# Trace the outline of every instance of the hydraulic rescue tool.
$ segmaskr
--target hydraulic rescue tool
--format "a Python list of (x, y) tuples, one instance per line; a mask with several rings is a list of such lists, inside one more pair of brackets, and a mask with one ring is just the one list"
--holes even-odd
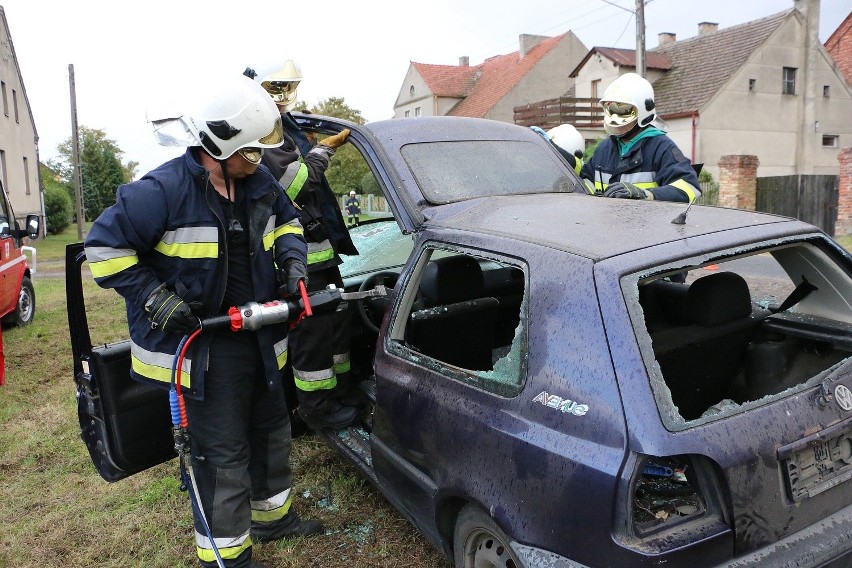
[(182, 484), (189, 489), (190, 500), (202, 523), (205, 532), (211, 543), (219, 566), (224, 568), (224, 564), (214, 542), (202, 508), (194, 473), (188, 457), (190, 447), (189, 438), (189, 427), (181, 385), (181, 372), (183, 360), (192, 341), (203, 332), (230, 328), (233, 332), (254, 331), (268, 325), (287, 323), (293, 327), (305, 317), (335, 311), (342, 301), (384, 296), (387, 292), (384, 286), (378, 286), (372, 290), (348, 293), (344, 292), (332, 285), (323, 290), (308, 294), (304, 282), (299, 281), (300, 298), (281, 299), (264, 303), (250, 302), (242, 306), (229, 308), (227, 315), (214, 316), (200, 320), (200, 325), (180, 341), (173, 362), (169, 395), (175, 449), (180, 461)]

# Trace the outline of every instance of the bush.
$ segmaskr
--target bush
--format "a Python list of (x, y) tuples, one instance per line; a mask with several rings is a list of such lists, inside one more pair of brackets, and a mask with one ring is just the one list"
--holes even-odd
[(62, 187), (50, 185), (46, 185), (44, 189), (44, 197), (47, 231), (50, 234), (58, 234), (65, 230), (70, 224), (72, 219), (72, 202), (66, 191)]

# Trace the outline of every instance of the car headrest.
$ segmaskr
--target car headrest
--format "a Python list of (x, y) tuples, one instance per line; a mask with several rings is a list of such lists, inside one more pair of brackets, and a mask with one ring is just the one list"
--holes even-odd
[(751, 298), (747, 282), (738, 274), (731, 272), (719, 272), (697, 279), (691, 284), (687, 293), (687, 308), (690, 318), (693, 322), (703, 326), (715, 326), (749, 316), (752, 312)]
[(426, 267), (420, 285), (420, 289), (425, 299), (429, 305), (441, 305), (459, 302), (475, 298), (481, 297), (484, 289), (484, 282), (481, 268), (475, 258), (468, 256), (461, 255), (432, 260)]

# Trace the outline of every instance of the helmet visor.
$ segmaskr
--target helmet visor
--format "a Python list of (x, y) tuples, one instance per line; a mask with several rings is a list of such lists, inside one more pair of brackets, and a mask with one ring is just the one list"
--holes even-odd
[(267, 147), (277, 147), (284, 141), (282, 123), (280, 117), (278, 117), (275, 122), (273, 128), (270, 133), (262, 137), (258, 141), (258, 143)]
[(298, 86), (298, 81), (266, 81), (261, 84), (270, 95), (275, 103), (287, 102), (295, 97), (296, 90)]
[(604, 114), (604, 127), (608, 134), (619, 136), (626, 134), (631, 129), (638, 119), (638, 112), (635, 106), (631, 104), (618, 102), (607, 101), (602, 103)]
[(245, 148), (238, 149), (238, 154), (248, 162), (254, 165), (258, 165), (261, 161), (263, 154), (263, 150), (260, 148), (250, 147)]

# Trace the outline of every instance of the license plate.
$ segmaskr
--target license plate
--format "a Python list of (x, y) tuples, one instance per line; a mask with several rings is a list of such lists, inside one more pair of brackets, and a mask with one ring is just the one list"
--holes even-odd
[(841, 432), (822, 433), (802, 441), (787, 449), (780, 451), (783, 466), (786, 471), (787, 486), (791, 499), (795, 502), (817, 495), (852, 478), (852, 430), (847, 423)]

